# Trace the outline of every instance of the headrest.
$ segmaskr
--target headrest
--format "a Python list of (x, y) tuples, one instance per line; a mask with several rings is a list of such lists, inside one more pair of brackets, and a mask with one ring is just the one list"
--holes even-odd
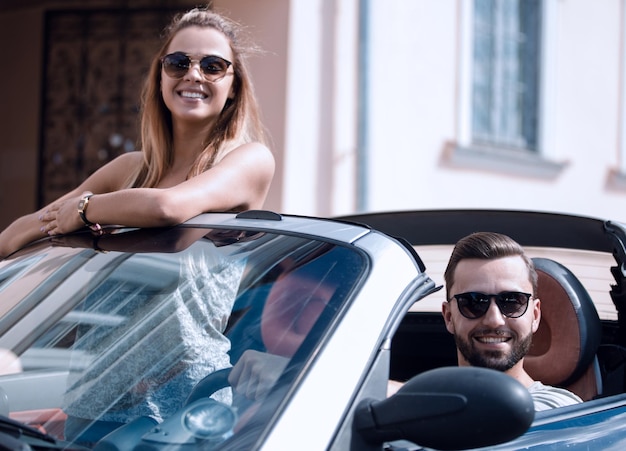
[(537, 296), (541, 302), (541, 319), (539, 327), (533, 338), (531, 349), (525, 358), (525, 368), (532, 378), (549, 385), (566, 386), (577, 380), (592, 363), (601, 340), (601, 323), (591, 297), (574, 274), (562, 265), (552, 260), (544, 258), (532, 258), (539, 278)]

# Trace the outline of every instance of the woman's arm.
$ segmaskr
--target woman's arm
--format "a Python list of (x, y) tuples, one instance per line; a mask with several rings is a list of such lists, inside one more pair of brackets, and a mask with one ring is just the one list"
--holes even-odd
[(49, 212), (57, 210), (64, 205), (69, 206), (73, 205), (74, 225), (68, 228), (67, 232), (79, 229), (84, 226), (78, 215), (77, 207), (80, 196), (84, 191), (104, 192), (119, 189), (136, 166), (140, 161), (141, 156), (139, 152), (122, 155), (98, 170), (77, 188), (64, 195), (50, 204), (35, 212), (18, 218), (0, 233), (0, 257), (6, 256), (28, 243), (51, 234), (49, 221), (45, 218), (49, 217)]
[(42, 228), (42, 224), (39, 218), (43, 213), (45, 209), (35, 212), (18, 218), (0, 233), (0, 258), (7, 256), (27, 243), (43, 237), (47, 235)]
[[(96, 190), (90, 190), (97, 194), (90, 198), (86, 215), (89, 222), (101, 224), (116, 224), (137, 227), (158, 227), (178, 224), (203, 212), (216, 211), (238, 211), (261, 208), (267, 195), (274, 172), (274, 159), (268, 148), (258, 143), (249, 143), (236, 148), (228, 154), (216, 165), (203, 173), (170, 188), (143, 188), (125, 189), (101, 194)], [(82, 193), (78, 193), (73, 199), (57, 205), (44, 216), (44, 221), (49, 221), (49, 229), (52, 234), (66, 233), (81, 226), (82, 222), (77, 213), (77, 205)]]

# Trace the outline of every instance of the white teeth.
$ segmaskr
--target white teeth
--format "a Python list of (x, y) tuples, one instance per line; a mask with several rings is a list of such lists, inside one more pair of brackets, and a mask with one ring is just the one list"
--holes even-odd
[(502, 337), (480, 337), (482, 338), (478, 338), (478, 340), (484, 343), (500, 343), (505, 342), (509, 339), (508, 338)]
[(195, 92), (184, 91), (179, 94), (183, 97), (188, 98), (197, 98), (201, 99), (205, 97), (205, 95), (201, 93)]

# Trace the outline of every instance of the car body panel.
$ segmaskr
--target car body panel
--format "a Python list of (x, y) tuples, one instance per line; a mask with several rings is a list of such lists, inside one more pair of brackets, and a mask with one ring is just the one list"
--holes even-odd
[(489, 449), (500, 450), (555, 450), (567, 449), (580, 450), (622, 450), (626, 445), (626, 395), (621, 395), (608, 399), (602, 399), (591, 401), (579, 406), (567, 407), (548, 412), (538, 414), (533, 425), (526, 434), (518, 439), (503, 445), (495, 446)]

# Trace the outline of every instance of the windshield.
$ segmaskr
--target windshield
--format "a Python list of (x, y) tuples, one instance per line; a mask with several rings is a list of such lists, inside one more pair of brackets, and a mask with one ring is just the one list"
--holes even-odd
[[(107, 435), (125, 428), (153, 442), (209, 443), (213, 448), (245, 436), (248, 443), (261, 434), (288, 398), (303, 371), (365, 271), (366, 259), (354, 249), (308, 238), (253, 231), (177, 227), (169, 230), (134, 230), (103, 236), (95, 244), (89, 234), (58, 239), (56, 248), (41, 243), (0, 264), (0, 303), (6, 310), (0, 320), (0, 389), (6, 394), (0, 413), (35, 427), (57, 438), (92, 447)], [(177, 429), (176, 434), (162, 432), (170, 427)]]

